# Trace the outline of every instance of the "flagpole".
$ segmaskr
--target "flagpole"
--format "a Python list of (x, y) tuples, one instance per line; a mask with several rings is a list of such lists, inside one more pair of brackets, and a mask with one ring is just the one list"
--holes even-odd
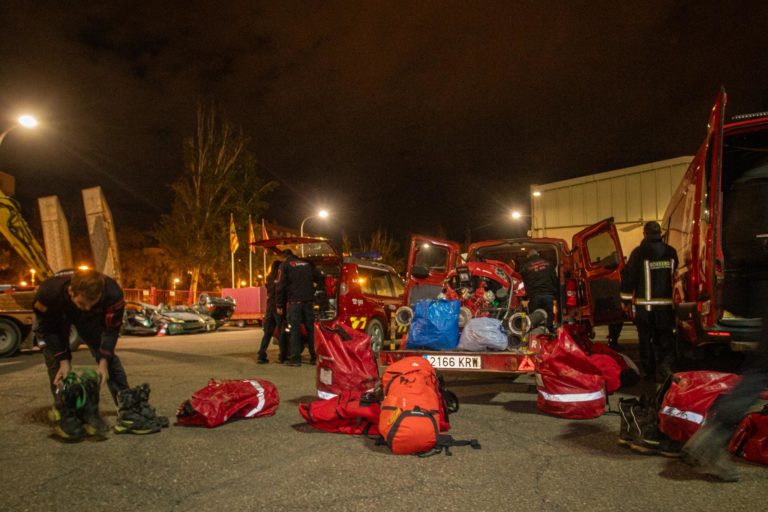
[(255, 240), (252, 240), (253, 236), (253, 229), (251, 216), (249, 213), (249, 233), (248, 240), (249, 244), (248, 248), (249, 254), (249, 286), (251, 287), (253, 286), (252, 271), (252, 264), (253, 246), (249, 245)]
[[(263, 269), (264, 283), (266, 283), (267, 274), (267, 270), (266, 257), (267, 249), (265, 246), (263, 249)], [(262, 218), (262, 239), (266, 239), (267, 237), (267, 233), (265, 225), (264, 218)]]
[(231, 252), (231, 274), (232, 288), (235, 288), (235, 280), (234, 261), (234, 252)]

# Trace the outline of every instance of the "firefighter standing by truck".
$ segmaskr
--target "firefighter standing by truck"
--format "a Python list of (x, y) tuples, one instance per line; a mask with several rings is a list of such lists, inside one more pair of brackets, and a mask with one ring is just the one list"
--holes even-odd
[(324, 281), (320, 272), (312, 263), (295, 256), (291, 250), (287, 249), (281, 253), (285, 258), (279, 269), (276, 281), (276, 302), (278, 315), (282, 315), (285, 309), (286, 319), (290, 327), (290, 352), (289, 359), (287, 364), (291, 366), (301, 366), (301, 354), (302, 350), (301, 333), (301, 326), (304, 325), (307, 333), (307, 341), (310, 358), (310, 364), (316, 364), (316, 355), (314, 347), (314, 310), (315, 284), (320, 292), (325, 292)]
[(554, 307), (555, 301), (559, 294), (560, 286), (559, 279), (551, 262), (541, 256), (537, 250), (533, 249), (529, 252), (527, 259), (520, 272), (524, 285), (526, 293), (530, 301), (528, 307), (529, 313), (539, 309), (545, 310), (547, 314), (547, 327), (550, 331), (554, 331)]
[(678, 256), (676, 250), (661, 240), (661, 228), (658, 222), (652, 221), (645, 224), (643, 231), (644, 238), (640, 245), (633, 250), (622, 273), (621, 296), (626, 308), (631, 302), (635, 309), (635, 322), (638, 332), (641, 363), (646, 380), (655, 380), (657, 368), (663, 380), (671, 371), (675, 320), (672, 295), (675, 269), (678, 265)]

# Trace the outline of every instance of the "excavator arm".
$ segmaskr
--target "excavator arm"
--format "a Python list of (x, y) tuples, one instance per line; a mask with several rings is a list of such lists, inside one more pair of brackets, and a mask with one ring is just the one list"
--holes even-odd
[(38, 277), (42, 280), (48, 278), (54, 274), (45, 256), (43, 249), (33, 235), (28, 225), (21, 215), (19, 204), (16, 200), (0, 192), (0, 233), (8, 240), (11, 245), (30, 267), (35, 270)]

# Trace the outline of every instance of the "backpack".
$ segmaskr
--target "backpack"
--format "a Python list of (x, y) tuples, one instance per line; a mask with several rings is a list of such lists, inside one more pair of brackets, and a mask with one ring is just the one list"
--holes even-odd
[(320, 398), (328, 399), (338, 395), (347, 390), (356, 391), (360, 394), (373, 390), (379, 380), (378, 367), (371, 348), (370, 336), (363, 333), (343, 323), (335, 320), (331, 323), (321, 322), (315, 322), (314, 329), (314, 337), (317, 356), (316, 381), (317, 393)]
[(750, 414), (745, 417), (736, 431), (729, 444), (729, 450), (736, 455), (752, 462), (768, 464), (768, 404), (761, 411)]
[(299, 412), (308, 424), (314, 428), (328, 432), (355, 435), (368, 435), (375, 436), (379, 434), (378, 427), (380, 412), (380, 403), (372, 393), (364, 393), (348, 390), (333, 398), (316, 400), (308, 404), (299, 404)]
[(232, 419), (251, 418), (273, 415), (279, 406), (279, 394), (274, 384), (269, 381), (260, 379), (226, 380), (218, 381), (212, 378), (207, 386), (195, 392), (190, 399), (183, 402), (177, 410), (177, 425), (215, 427)]
[(710, 408), (719, 395), (730, 392), (740, 380), (740, 376), (735, 374), (705, 371), (676, 372), (672, 377), (669, 389), (664, 396), (659, 411), (659, 427), (662, 432), (675, 441), (685, 442), (699, 429), (707, 417)]
[(458, 401), (453, 393), (445, 390), (441, 380), (432, 366), (425, 358), (415, 356), (404, 358), (389, 366), (382, 377), (382, 388), (384, 396), (381, 406), (381, 415), (379, 419), (379, 431), (389, 448), (396, 454), (427, 453), (436, 448), (441, 438), (440, 434), (450, 428), (448, 413), (458, 409)]
[(589, 419), (601, 416), (606, 408), (606, 380), (602, 370), (598, 368), (577, 342), (579, 333), (567, 325), (558, 329), (557, 336), (554, 340), (542, 343), (542, 347), (537, 357), (538, 361), (536, 377), (537, 385), (537, 407), (544, 412), (569, 419)]

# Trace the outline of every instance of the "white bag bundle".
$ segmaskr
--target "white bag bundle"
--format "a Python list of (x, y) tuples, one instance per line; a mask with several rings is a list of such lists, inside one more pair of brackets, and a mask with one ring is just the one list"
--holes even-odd
[(467, 322), (463, 329), (457, 349), (468, 351), (501, 351), (506, 350), (508, 343), (507, 336), (502, 327), (502, 322), (497, 319), (485, 317), (472, 318)]

